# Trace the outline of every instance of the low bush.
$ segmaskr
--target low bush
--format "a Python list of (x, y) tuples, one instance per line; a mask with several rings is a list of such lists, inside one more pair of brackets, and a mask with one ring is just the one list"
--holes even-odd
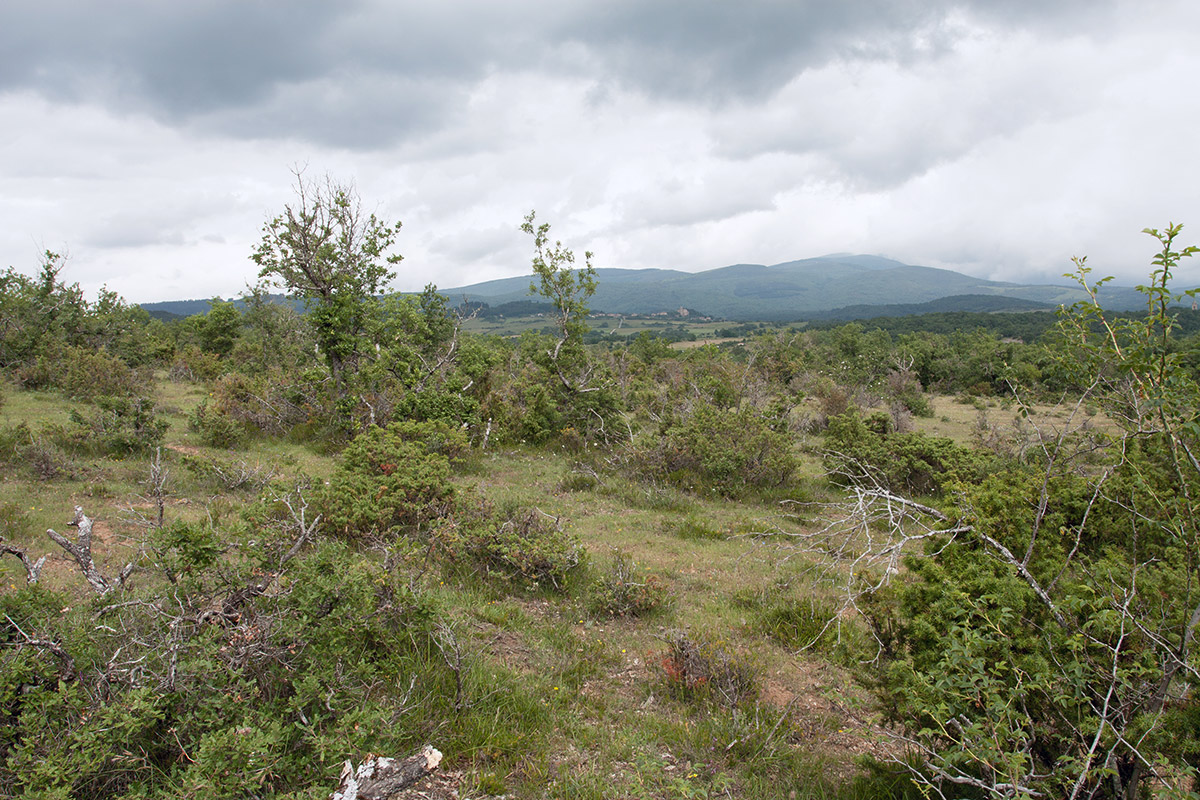
[(455, 488), (450, 483), (451, 466), (465, 457), (469, 448), (465, 434), (444, 424), (403, 422), (366, 430), (347, 446), (319, 501), (326, 523), (338, 535), (349, 539), (378, 536), (390, 536), (415, 530), (418, 526), (449, 511)]
[(432, 531), (433, 541), (450, 561), (482, 569), (489, 574), (498, 574), (505, 579), (519, 581), (532, 588), (545, 584), (561, 589), (568, 575), (583, 563), (584, 551), (577, 537), (564, 531), (559, 520), (535, 509), (518, 506), (497, 507), (479, 493), (459, 498), (453, 511), (438, 523)]
[(592, 588), (588, 607), (593, 614), (612, 617), (643, 617), (662, 610), (670, 603), (669, 587), (659, 576), (644, 573), (628, 554), (619, 551), (614, 554), (613, 564), (606, 574), (597, 579)]
[(194, 344), (189, 344), (176, 353), (169, 372), (172, 379), (177, 380), (188, 380), (206, 383), (216, 380), (225, 369), (225, 365), (218, 354), (202, 350)]
[(708, 491), (726, 497), (739, 497), (753, 491), (779, 489), (790, 480), (797, 466), (788, 437), (772, 425), (773, 420), (750, 408), (728, 411), (699, 405), (686, 417), (667, 427), (660, 436), (632, 448), (629, 459), (636, 472), (644, 478), (664, 481), (691, 491)]
[(598, 472), (588, 464), (581, 462), (575, 462), (560, 481), (558, 488), (562, 491), (577, 492), (594, 490), (600, 486), (600, 478)]
[(95, 408), (86, 413), (76, 410), (70, 412), (72, 427), (65, 429), (65, 442), (77, 450), (90, 453), (112, 455), (124, 455), (146, 452), (161, 444), (169, 424), (158, 415), (155, 403), (147, 397), (110, 396), (97, 398)]
[(189, 416), (188, 423), (189, 430), (198, 435), (202, 443), (210, 447), (222, 449), (230, 449), (239, 445), (245, 440), (247, 433), (245, 426), (221, 411), (206, 398), (193, 411)]
[(988, 458), (947, 438), (929, 436), (922, 433), (901, 433), (893, 430), (891, 418), (885, 413), (874, 414), (865, 419), (853, 412), (831, 419), (827, 433), (824, 459), (827, 470), (836, 480), (844, 482), (874, 481), (890, 491), (914, 496), (934, 496), (942, 494), (957, 481), (976, 482), (985, 476), (988, 468)]
[(756, 698), (759, 691), (757, 670), (727, 643), (704, 637), (693, 638), (684, 632), (676, 632), (669, 638), (666, 652), (660, 662), (668, 693), (679, 699), (707, 702), (730, 708), (738, 707)]
[(105, 351), (71, 346), (49, 348), (32, 363), (16, 370), (16, 379), (26, 388), (56, 388), (68, 397), (88, 401), (95, 401), (104, 397), (130, 397), (145, 393), (149, 383), (149, 375), (143, 370), (134, 370), (119, 358)]
[(0, 461), (13, 469), (31, 473), (41, 481), (64, 477), (74, 477), (77, 471), (75, 462), (69, 451), (55, 441), (66, 439), (65, 431), (59, 435), (55, 430), (48, 433), (35, 433), (23, 422), (16, 425), (0, 426)]

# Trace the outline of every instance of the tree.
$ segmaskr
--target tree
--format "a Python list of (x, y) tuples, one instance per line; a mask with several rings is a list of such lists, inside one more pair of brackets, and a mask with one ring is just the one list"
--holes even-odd
[(202, 350), (221, 356), (228, 356), (232, 351), (239, 337), (242, 323), (241, 313), (234, 303), (223, 301), (219, 298), (214, 298), (210, 303), (210, 310), (205, 314), (200, 322), (198, 332)]
[(349, 417), (347, 403), (353, 390), (353, 377), (369, 342), (362, 336), (372, 325), (379, 308), (378, 296), (395, 274), (391, 267), (403, 257), (389, 252), (401, 227), (400, 223), (387, 224), (365, 210), (353, 185), (340, 183), (327, 176), (320, 182), (307, 181), (299, 170), (295, 174), (295, 202), (286, 206), (283, 213), (264, 224), (262, 240), (250, 257), (260, 266), (259, 278), (285, 289), (289, 294), (309, 301), (309, 318), (345, 417)]
[(564, 247), (560, 241), (549, 244), (549, 223), (544, 223), (534, 228), (535, 212), (530, 211), (520, 229), (534, 237), (535, 250), (532, 265), (536, 280), (530, 284), (529, 293), (539, 295), (549, 300), (554, 310), (557, 336), (553, 349), (547, 352), (548, 362), (566, 390), (574, 392), (596, 391), (598, 387), (588, 386), (588, 359), (583, 344), (583, 337), (587, 330), (588, 303), (596, 288), (595, 270), (591, 262), (594, 253), (585, 251), (585, 269), (574, 270), (575, 257), (573, 251)]
[(526, 368), (513, 364), (509, 369), (518, 376), (509, 389), (509, 405), (519, 410), (517, 425), (523, 436), (538, 440), (573, 431), (587, 440), (599, 439), (608, 440), (621, 435), (607, 425), (617, 411), (617, 399), (602, 363), (589, 352), (583, 340), (587, 330), (588, 302), (596, 288), (595, 271), (591, 263), (592, 252), (585, 252), (585, 268), (574, 269), (575, 255), (559, 241), (550, 244), (548, 224), (535, 225), (535, 213), (530, 211), (520, 229), (534, 237), (533, 280), (529, 292), (550, 300), (554, 322), (554, 338), (526, 334), (517, 355)]

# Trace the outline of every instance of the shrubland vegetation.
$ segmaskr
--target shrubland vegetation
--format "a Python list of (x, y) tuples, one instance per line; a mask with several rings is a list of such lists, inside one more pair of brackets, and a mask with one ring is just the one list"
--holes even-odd
[(415, 298), (378, 297), (397, 259), (389, 253), (398, 227), (363, 214), (351, 187), (297, 179), (296, 203), (266, 224), (254, 256), (263, 278), (308, 301), (306, 313), (268, 301), (266, 284), (203, 315), (163, 324), (108, 293), (93, 301), (62, 279), (63, 260), (49, 253), (34, 279), (10, 270), (0, 277), (0, 462), (0, 793), (44, 797), (328, 797), (345, 760), (411, 753), (427, 742), (444, 751), (442, 790), (526, 797), (1192, 797), (1200, 761), (1194, 632), (1200, 620), (1198, 349), (1177, 327), (1171, 277), (1191, 248), (1177, 248), (1178, 226), (1161, 232), (1143, 316), (1108, 317), (1092, 302), (1067, 311), (1038, 343), (1009, 342), (983, 329), (890, 332), (857, 324), (805, 331), (756, 325), (731, 344), (678, 349), (649, 334), (589, 345), (585, 319), (594, 276), (530, 214), (535, 296), (546, 302), (549, 328), (509, 339), (473, 333), (433, 287)]

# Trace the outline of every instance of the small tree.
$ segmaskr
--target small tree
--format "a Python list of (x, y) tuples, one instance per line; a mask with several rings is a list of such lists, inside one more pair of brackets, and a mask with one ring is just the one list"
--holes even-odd
[(403, 258), (389, 252), (401, 227), (400, 223), (389, 224), (366, 212), (354, 186), (337, 182), (328, 176), (321, 182), (306, 181), (300, 171), (295, 172), (295, 202), (286, 206), (283, 213), (263, 225), (263, 238), (250, 257), (260, 266), (259, 278), (309, 302), (309, 318), (333, 382), (343, 417), (349, 416), (346, 402), (354, 390), (354, 376), (370, 340), (363, 335), (373, 327), (379, 310), (378, 296), (395, 274), (391, 267)]
[(535, 228), (535, 212), (530, 211), (520, 229), (534, 237), (535, 254), (532, 263), (536, 281), (531, 282), (529, 292), (546, 298), (553, 305), (557, 332), (557, 340), (552, 350), (547, 353), (549, 364), (557, 374), (564, 388), (570, 391), (596, 391), (595, 387), (586, 385), (590, 373), (587, 369), (588, 359), (583, 347), (583, 337), (587, 330), (588, 303), (596, 288), (595, 270), (591, 262), (594, 253), (585, 251), (585, 269), (574, 270), (575, 257), (573, 251), (564, 247), (560, 241), (555, 241), (551, 248), (549, 241), (549, 223), (543, 223)]
[(584, 335), (587, 331), (588, 302), (596, 289), (595, 270), (591, 263), (593, 253), (585, 252), (585, 269), (574, 269), (575, 255), (559, 241), (550, 244), (548, 223), (535, 226), (535, 213), (530, 211), (520, 229), (534, 237), (534, 256), (532, 262), (535, 280), (530, 284), (530, 293), (545, 297), (552, 305), (556, 331), (552, 346), (541, 348), (533, 359), (539, 369), (545, 371), (552, 385), (527, 387), (526, 396), (548, 392), (556, 411), (554, 424), (608, 440), (615, 432), (607, 428), (607, 422), (616, 410), (616, 399), (609, 381), (604, 379), (600, 362), (589, 354), (584, 344)]

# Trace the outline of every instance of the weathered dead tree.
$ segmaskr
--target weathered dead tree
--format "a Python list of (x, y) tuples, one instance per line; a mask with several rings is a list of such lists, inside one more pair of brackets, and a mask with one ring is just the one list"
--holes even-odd
[(85, 578), (99, 594), (104, 595), (126, 582), (134, 567), (134, 562), (128, 563), (113, 580), (107, 579), (96, 566), (92, 554), (93, 520), (85, 515), (82, 507), (76, 505), (74, 519), (67, 525), (78, 529), (76, 541), (72, 542), (52, 529), (47, 529), (47, 535), (72, 556)]
[(438, 767), (443, 756), (441, 752), (431, 746), (427, 745), (416, 755), (403, 759), (396, 759), (372, 755), (355, 770), (349, 760), (345, 761), (337, 789), (331, 794), (331, 800), (388, 800), (407, 787), (427, 776)]

